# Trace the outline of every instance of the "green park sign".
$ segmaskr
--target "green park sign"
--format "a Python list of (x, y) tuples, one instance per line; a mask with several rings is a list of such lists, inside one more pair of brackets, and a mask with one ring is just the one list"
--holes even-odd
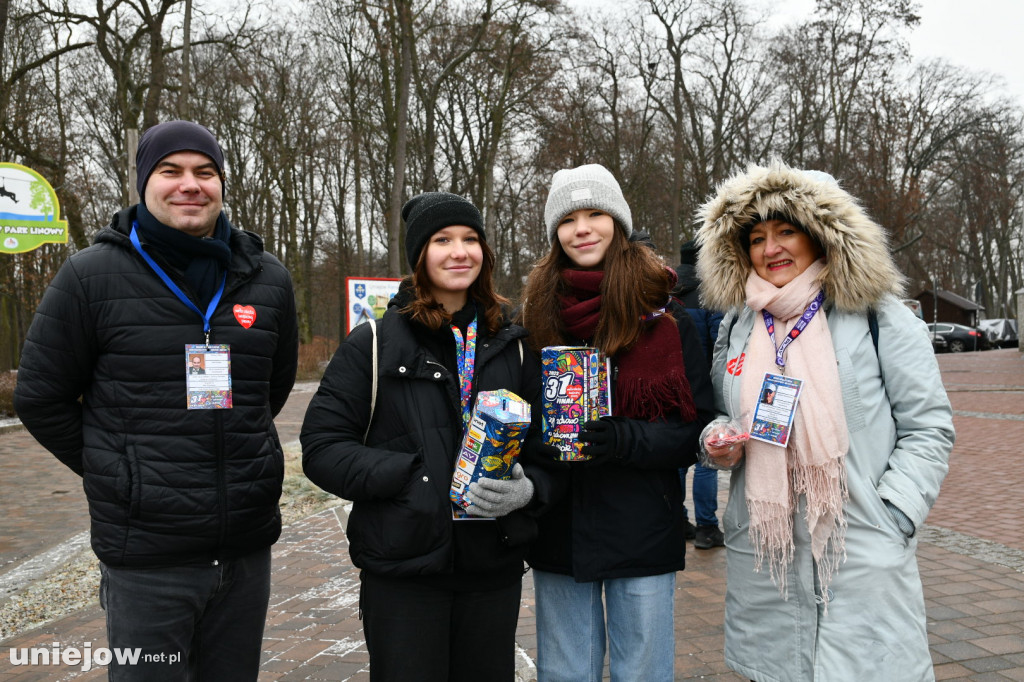
[(47, 243), (68, 243), (67, 221), (60, 220), (59, 200), (49, 182), (33, 170), (19, 164), (0, 162), (0, 253), (21, 253), (33, 250)]

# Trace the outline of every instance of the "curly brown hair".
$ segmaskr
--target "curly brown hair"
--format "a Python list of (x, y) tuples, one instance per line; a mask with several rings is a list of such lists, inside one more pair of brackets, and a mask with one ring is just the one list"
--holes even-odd
[[(588, 341), (610, 356), (633, 345), (642, 333), (647, 315), (664, 307), (669, 298), (673, 280), (662, 260), (653, 250), (638, 242), (632, 242), (625, 235), (624, 227), (616, 221), (612, 241), (605, 255), (603, 267), (605, 274), (601, 287), (602, 304), (594, 338)], [(526, 342), (537, 351), (546, 346), (566, 344), (569, 340), (561, 315), (561, 298), (570, 291), (562, 272), (575, 267), (556, 237), (550, 250), (533, 268), (524, 287), (519, 322), (531, 332)]]
[[(502, 306), (507, 305), (510, 301), (496, 292), (493, 286), (493, 273), (495, 262), (495, 257), (487, 242), (481, 239), (480, 244), (483, 255), (480, 273), (467, 292), (468, 298), (474, 300), (480, 309), (480, 322), (489, 334), (494, 334), (502, 325), (504, 317)], [(426, 266), (426, 253), (428, 249), (424, 248), (421, 252), (412, 275), (406, 281), (412, 285), (414, 299), (399, 312), (410, 314), (411, 318), (434, 330), (451, 322), (452, 316), (432, 294)]]

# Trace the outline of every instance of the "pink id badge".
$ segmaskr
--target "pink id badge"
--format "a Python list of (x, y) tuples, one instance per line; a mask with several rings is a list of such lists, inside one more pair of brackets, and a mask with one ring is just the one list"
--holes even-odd
[(232, 405), (230, 350), (229, 345), (186, 344), (186, 365), (187, 409), (191, 410), (204, 409), (230, 409)]
[(787, 447), (803, 383), (801, 379), (766, 372), (755, 409), (750, 432), (750, 438), (781, 447)]

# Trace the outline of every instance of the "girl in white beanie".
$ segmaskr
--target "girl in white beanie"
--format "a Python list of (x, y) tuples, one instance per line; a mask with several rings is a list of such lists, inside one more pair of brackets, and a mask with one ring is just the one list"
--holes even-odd
[(527, 340), (536, 351), (552, 345), (583, 345), (601, 348), (612, 361), (614, 416), (585, 423), (579, 437), (590, 460), (565, 464), (561, 472), (565, 493), (539, 520), (539, 538), (530, 551), (536, 602), (539, 682), (564, 680), (600, 682), (607, 648), (611, 680), (657, 682), (673, 680), (674, 651), (673, 600), (676, 571), (684, 568), (685, 544), (681, 488), (677, 470), (693, 463), (700, 431), (711, 417), (712, 399), (705, 358), (693, 323), (679, 305), (667, 310), (675, 277), (651, 248), (629, 239), (633, 231), (632, 215), (616, 180), (606, 168), (593, 164), (556, 172), (546, 205), (545, 219), (551, 250), (533, 269), (526, 285), (521, 321), (531, 334)]

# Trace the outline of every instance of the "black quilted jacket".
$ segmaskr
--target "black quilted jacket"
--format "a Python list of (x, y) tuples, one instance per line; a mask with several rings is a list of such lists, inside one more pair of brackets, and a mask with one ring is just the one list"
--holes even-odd
[(347, 530), (353, 564), (373, 572), (400, 577), (448, 575), (471, 579), (475, 576), (521, 577), (527, 543), (537, 534), (535, 516), (554, 495), (546, 468), (559, 466), (545, 461), (540, 443), (540, 361), (521, 342), (526, 330), (507, 321), (493, 336), (482, 331), (478, 340), (473, 392), (507, 388), (532, 405), (534, 419), (519, 459), (535, 488), (531, 504), (496, 521), (462, 521), (457, 532), (452, 522), (449, 489), (463, 431), (457, 379), (418, 339), (415, 323), (399, 312), (401, 292), (379, 322), (379, 384), (372, 424), (364, 446), (363, 437), (370, 418), (372, 338), (368, 325), (359, 325), (338, 348), (306, 413), (301, 435), (304, 472), (316, 485), (354, 503)]
[[(279, 499), (283, 474), (283, 456), (273, 423), (294, 384), (297, 355), (297, 324), (291, 278), (281, 262), (264, 251), (258, 235), (232, 228), (230, 242), (233, 255), (225, 292), (212, 317), (210, 344), (230, 344), (233, 408), (224, 410), (186, 410), (185, 345), (204, 342), (202, 318), (175, 297), (128, 241), (135, 207), (123, 210), (97, 236), (94, 245), (68, 258), (47, 290), (29, 330), (20, 365), (15, 400), (18, 416), (36, 439), (82, 478), (91, 516), (92, 546), (99, 559), (110, 566), (151, 567), (205, 562), (238, 557), (274, 543), (280, 534)], [(255, 308), (255, 320), (247, 329), (234, 314), (235, 306)]]

